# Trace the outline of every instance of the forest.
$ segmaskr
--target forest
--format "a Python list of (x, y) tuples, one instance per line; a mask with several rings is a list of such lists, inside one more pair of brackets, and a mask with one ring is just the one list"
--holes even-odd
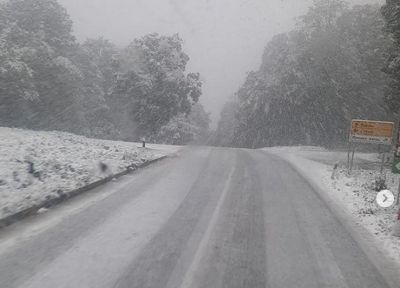
[(127, 47), (118, 47), (106, 38), (88, 39), (82, 43), (78, 42), (73, 34), (73, 23), (65, 8), (55, 0), (14, 0), (0, 3), (0, 126), (37, 130), (60, 130), (96, 138), (133, 141), (145, 138), (149, 141), (174, 144), (182, 144), (201, 141), (208, 135), (210, 120), (199, 100), (202, 93), (202, 82), (199, 74), (186, 71), (189, 56), (183, 51), (183, 41), (178, 34), (170, 35), (149, 34), (137, 39), (133, 39)]
[(378, 5), (358, 5), (351, 7), (342, 0), (316, 0), (307, 13), (298, 19), (295, 29), (287, 33), (276, 35), (266, 46), (259, 69), (248, 74), (245, 82), (223, 109), (215, 138), (216, 145), (255, 148), (271, 146), (318, 145), (330, 148), (344, 146), (347, 141), (351, 119), (363, 119), (397, 121), (400, 105), (400, 3), (396, 0), (389, 0), (382, 8)]
[(248, 73), (244, 83), (223, 109), (216, 131), (210, 132), (210, 116), (199, 102), (202, 92), (201, 74), (186, 70), (190, 59), (183, 49), (183, 40), (178, 34), (172, 35), (148, 34), (131, 41), (126, 47), (120, 47), (105, 38), (89, 39), (78, 43), (73, 33), (73, 23), (65, 8), (55, 0), (13, 0), (0, 3), (0, 126), (37, 130), (61, 130), (95, 138), (134, 141), (144, 138), (152, 142), (173, 144), (210, 143), (221, 146), (256, 148), (269, 146), (318, 145), (330, 148), (343, 146), (347, 141), (350, 119), (363, 119), (396, 121), (400, 107), (400, 6), (398, 0), (387, 0), (385, 5), (360, 5), (352, 6), (341, 0), (316, 0), (305, 15), (298, 18), (295, 28), (288, 32), (274, 36), (266, 46), (259, 69)]

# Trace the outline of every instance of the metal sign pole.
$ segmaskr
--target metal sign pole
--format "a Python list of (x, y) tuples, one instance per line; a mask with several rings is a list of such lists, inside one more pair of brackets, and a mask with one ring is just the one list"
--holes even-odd
[(356, 148), (354, 144), (353, 143), (352, 153), (350, 167), (350, 171), (349, 173), (351, 174), (353, 169), (354, 157)]
[(348, 171), (350, 167), (350, 158), (351, 148), (351, 144), (349, 141), (347, 152), (347, 167)]
[(383, 152), (382, 157), (381, 165), (380, 172), (382, 178), (384, 168), (385, 154), (386, 156), (385, 152)]

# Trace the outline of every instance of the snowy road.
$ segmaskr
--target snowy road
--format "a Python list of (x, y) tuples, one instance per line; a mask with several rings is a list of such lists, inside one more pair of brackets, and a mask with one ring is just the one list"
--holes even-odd
[(373, 288), (388, 287), (383, 278), (361, 249), (327, 206), (304, 180), (286, 163), (261, 151), (241, 150), (217, 148), (188, 148), (177, 158), (170, 159), (100, 188), (95, 191), (72, 200), (47, 213), (21, 222), (0, 232), (0, 287), (49, 288), (62, 288), (91, 287), (96, 288), (217, 287), (250, 287), (291, 288), (351, 287)]

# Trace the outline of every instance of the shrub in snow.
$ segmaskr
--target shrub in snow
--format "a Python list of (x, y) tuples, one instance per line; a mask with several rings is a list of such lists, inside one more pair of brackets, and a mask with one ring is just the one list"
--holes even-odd
[(372, 189), (375, 191), (379, 191), (377, 192), (387, 189), (386, 179), (385, 181), (385, 179), (380, 177), (381, 178), (379, 178), (374, 181)]

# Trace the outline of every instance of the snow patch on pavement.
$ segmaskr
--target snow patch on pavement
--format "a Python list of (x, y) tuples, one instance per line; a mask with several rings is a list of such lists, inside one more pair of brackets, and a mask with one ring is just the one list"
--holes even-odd
[(9, 216), (47, 200), (66, 196), (69, 192), (125, 170), (130, 166), (137, 166), (151, 160), (177, 152), (180, 148), (179, 146), (157, 145), (149, 145), (144, 150), (138, 143), (92, 139), (68, 133), (56, 131), (52, 132), (42, 132), (0, 127), (0, 219)]

